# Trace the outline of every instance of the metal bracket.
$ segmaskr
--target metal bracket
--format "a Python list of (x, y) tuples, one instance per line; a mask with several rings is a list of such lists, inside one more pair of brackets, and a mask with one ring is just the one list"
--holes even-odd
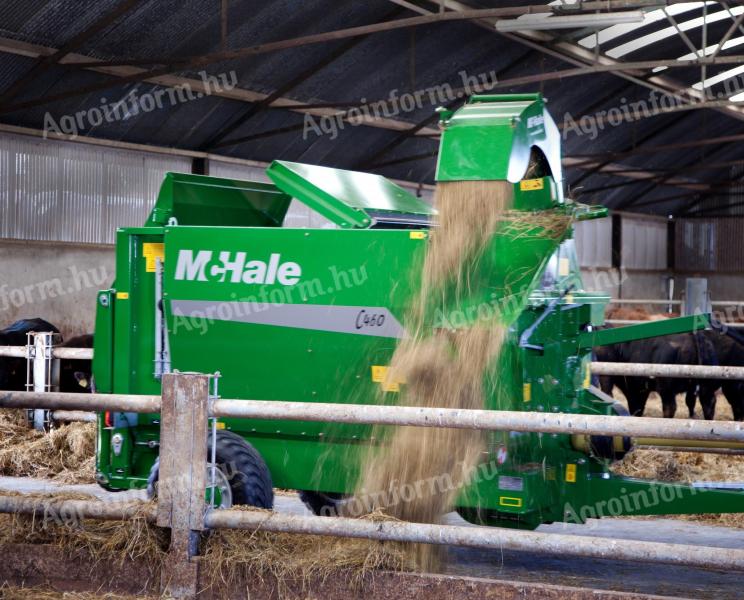
[[(208, 466), (210, 477), (209, 487), (210, 491), (210, 499), (209, 504), (204, 508), (207, 510), (214, 508), (216, 504), (214, 495), (216, 487), (217, 465), (216, 454), (217, 432), (217, 417), (210, 417), (211, 436), (210, 459)], [(213, 402), (219, 398), (218, 389), (218, 384), (221, 374), (218, 370), (211, 379), (212, 387), (212, 392), (208, 398), (208, 406), (210, 410)]]
[(579, 343), (580, 347), (588, 348), (596, 346), (602, 346), (672, 334), (688, 333), (711, 328), (710, 315), (706, 314), (698, 314), (693, 316), (680, 317), (656, 321), (643, 322), (639, 324), (620, 327), (615, 327), (582, 332), (579, 337)]
[[(53, 358), (53, 348), (60, 334), (53, 332), (27, 332), (27, 374), (26, 389), (35, 392), (43, 393), (53, 391), (57, 391), (58, 387), (60, 371), (60, 363), (58, 359)], [(30, 426), (39, 431), (49, 431), (53, 424), (51, 411), (43, 409), (29, 409), (27, 414)]]
[(160, 257), (155, 257), (155, 304), (154, 308), (155, 312), (155, 337), (154, 378), (161, 379), (163, 374), (171, 371), (170, 353), (168, 337), (167, 324), (165, 317), (163, 301), (163, 264)]
[(545, 309), (532, 325), (531, 325), (521, 334), (519, 344), (520, 348), (528, 348), (542, 352), (544, 349), (544, 345), (532, 344), (529, 341), (532, 335), (537, 328), (556, 308), (563, 299), (574, 289), (575, 285), (571, 284), (555, 298), (549, 302)]

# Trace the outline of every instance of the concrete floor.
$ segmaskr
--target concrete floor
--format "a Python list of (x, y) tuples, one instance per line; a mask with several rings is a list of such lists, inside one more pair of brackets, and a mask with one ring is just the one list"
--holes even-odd
[[(686, 567), (595, 559), (570, 556), (554, 556), (525, 552), (483, 550), (457, 547), (450, 547), (441, 572), (445, 574), (592, 588), (689, 598), (724, 599), (744, 599), (744, 585), (741, 574)], [(558, 523), (538, 527), (540, 532), (707, 546), (744, 549), (744, 531), (671, 519), (638, 520), (630, 519), (591, 519), (584, 525)], [(276, 495), (275, 510), (297, 514), (311, 514), (294, 496)], [(444, 520), (445, 524), (472, 526), (455, 513), (450, 513)]]
[[(536, 582), (652, 594), (681, 598), (744, 599), (744, 586), (742, 574), (721, 571), (662, 565), (646, 565), (634, 562), (590, 559), (571, 556), (550, 556), (528, 552), (494, 551), (451, 547), (442, 570), (445, 574), (528, 582)], [(744, 531), (669, 519), (642, 520), (622, 519), (589, 520), (586, 525), (558, 524), (541, 526), (537, 531), (621, 539), (666, 542), (715, 547), (744, 549)], [(93, 494), (102, 499), (145, 498), (143, 490), (113, 494), (93, 485), (61, 486), (48, 481), (25, 478), (0, 477), (0, 489), (11, 489), (28, 493), (66, 490)], [(275, 509), (279, 512), (306, 515), (311, 515), (294, 494), (278, 493), (275, 498)], [(445, 519), (446, 524), (469, 525), (457, 515), (451, 512)]]

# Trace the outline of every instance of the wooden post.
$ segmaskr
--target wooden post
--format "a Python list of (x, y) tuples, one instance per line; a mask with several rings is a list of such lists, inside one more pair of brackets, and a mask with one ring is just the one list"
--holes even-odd
[(170, 555), (161, 574), (161, 591), (175, 598), (195, 598), (197, 591), (197, 564), (194, 558), (197, 552), (198, 537), (204, 526), (207, 449), (208, 400), (210, 376), (201, 374), (173, 372), (162, 375), (162, 396), (157, 518), (157, 525), (171, 528)]

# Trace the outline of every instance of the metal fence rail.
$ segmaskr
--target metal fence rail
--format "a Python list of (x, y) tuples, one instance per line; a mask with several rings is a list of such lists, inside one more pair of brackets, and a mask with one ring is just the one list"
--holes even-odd
[(155, 413), (160, 412), (161, 397), (156, 395), (99, 394), (44, 392), (0, 391), (0, 408), (28, 408), (57, 409), (77, 411), (112, 411), (146, 413)]
[(681, 305), (683, 301), (679, 300), (659, 299), (632, 299), (614, 298), (610, 300), (609, 304), (644, 305)]
[(547, 554), (565, 554), (611, 560), (630, 560), (721, 569), (744, 570), (744, 550), (627, 540), (564, 534), (543, 533), (479, 526), (436, 525), (394, 521), (373, 521), (339, 517), (306, 517), (266, 512), (212, 510), (206, 514), (205, 522), (208, 528), (225, 528), (372, 539), (390, 541), (462, 546), (476, 548), (523, 551)]
[[(643, 417), (621, 418), (615, 416), (490, 410), (475, 410), (375, 405), (291, 402), (236, 399), (219, 399), (210, 402), (206, 416), (254, 419), (268, 419), (355, 424), (373, 424), (403, 426), (437, 427), (494, 431), (537, 432), (553, 434), (617, 435), (690, 440), (744, 442), (744, 423), (723, 421), (673, 420)], [(0, 391), (0, 408), (24, 408), (33, 406), (49, 409), (112, 411), (146, 413), (161, 413), (161, 396), (152, 395), (47, 393)]]
[[(619, 319), (606, 319), (605, 323), (612, 325), (633, 325), (641, 323), (648, 323), (648, 320)], [(740, 322), (720, 322), (719, 324), (726, 327), (733, 328), (744, 328), (744, 323)]]
[(76, 360), (93, 360), (93, 348), (56, 347), (52, 349), (52, 357), (57, 359)]
[(4, 345), (0, 347), (0, 357), (20, 358), (24, 358), (24, 359), (28, 357), (28, 346), (10, 346)]
[[(50, 500), (46, 502), (21, 496), (0, 496), (0, 511), (44, 515), (49, 507), (85, 518), (106, 519), (127, 519), (139, 515), (171, 530), (170, 554), (163, 567), (164, 591), (177, 598), (195, 598), (198, 592), (195, 535), (207, 528), (226, 528), (274, 531), (490, 548), (502, 548), (595, 557), (744, 570), (744, 550), (688, 546), (540, 533), (484, 527), (445, 526), (402, 522), (375, 522), (346, 518), (300, 517), (255, 511), (206, 510), (205, 493), (207, 466), (207, 432), (209, 416), (402, 425), (577, 434), (636, 435), (647, 437), (744, 442), (744, 424), (740, 423), (503, 411), (432, 409), (410, 407), (214, 399), (210, 394), (210, 375), (177, 372), (162, 375), (162, 395), (137, 396), (122, 394), (77, 394), (0, 391), (0, 407), (42, 406), (50, 409), (73, 410), (85, 409), (160, 413), (160, 480), (158, 501), (152, 509), (141, 503), (112, 503), (76, 500)], [(203, 438), (193, 433), (203, 431)]]
[(635, 363), (603, 362), (597, 361), (590, 364), (591, 373), (598, 375), (631, 376), (686, 378), (717, 379), (724, 380), (744, 380), (744, 367), (673, 364)]
[[(92, 360), (93, 356), (93, 348), (54, 347), (52, 350), (52, 358), (58, 359), (77, 360)], [(31, 355), (29, 348), (33, 348), (33, 346), (0, 346), (0, 357), (27, 358)]]
[(154, 523), (156, 516), (155, 506), (143, 501), (113, 502), (106, 502), (98, 500), (82, 500), (43, 498), (19, 495), (15, 496), (0, 495), (0, 512), (32, 515), (43, 518), (53, 511), (67, 517), (107, 520), (124, 520), (141, 516)]
[[(684, 303), (680, 300), (658, 299), (631, 299), (615, 298), (610, 300), (609, 304), (644, 305), (674, 305), (678, 306)], [(719, 301), (710, 301), (711, 306), (744, 306), (744, 301), (737, 301), (719, 300)]]
[[(27, 390), (33, 389), (34, 392), (52, 392), (58, 389), (60, 370), (60, 360), (93, 360), (93, 348), (79, 348), (54, 346), (57, 334), (50, 332), (29, 332), (27, 336), (28, 342), (26, 346), (0, 346), (0, 357), (25, 359), (27, 364), (26, 383)], [(29, 420), (37, 430), (45, 431), (57, 422), (64, 422), (74, 421), (91, 422), (95, 421), (95, 413), (78, 411), (49, 411), (40, 406), (34, 406), (29, 411)]]
[(96, 422), (97, 418), (96, 413), (91, 411), (65, 410), (54, 410), (51, 414), (53, 421), (60, 422)]
[(543, 433), (635, 436), (695, 440), (726, 441), (744, 441), (744, 423), (719, 421), (675, 420), (641, 417), (629, 419), (613, 416), (490, 410), (474, 410), (373, 405), (290, 402), (221, 399), (213, 402), (210, 416), (255, 419), (270, 419), (406, 426), (455, 428), (494, 431), (539, 432)]

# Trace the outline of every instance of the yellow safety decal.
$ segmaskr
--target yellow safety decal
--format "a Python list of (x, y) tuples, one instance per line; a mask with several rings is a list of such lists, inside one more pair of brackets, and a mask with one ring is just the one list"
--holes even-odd
[(372, 373), (372, 381), (376, 383), (380, 383), (383, 391), (386, 392), (400, 392), (400, 383), (404, 383), (401, 381), (389, 381), (388, 375), (389, 367), (374, 365), (371, 367)]
[(543, 179), (531, 179), (520, 181), (520, 191), (531, 191), (542, 190), (544, 187), (544, 183)]
[(116, 295), (116, 299), (119, 300), (128, 300), (129, 298), (129, 293), (127, 292), (117, 292)]
[(567, 464), (566, 467), (565, 481), (569, 483), (576, 483), (577, 477), (577, 468), (576, 464)]
[(591, 374), (590, 363), (586, 362), (588, 363), (585, 363), (585, 371), (583, 383), (583, 388), (586, 389), (590, 387), (591, 383)]
[(426, 237), (426, 232), (422, 231), (411, 231), (409, 235), (410, 239), (414, 239), (418, 240), (427, 238)]
[(388, 366), (380, 366), (374, 365), (371, 367), (372, 377), (372, 381), (378, 383), (382, 383), (385, 379), (388, 370)]
[(564, 277), (569, 275), (570, 271), (570, 262), (568, 258), (563, 257), (559, 259), (558, 271), (559, 269), (559, 276)]
[(224, 430), (226, 426), (224, 422), (219, 422), (219, 420), (216, 424), (216, 429), (220, 430)]
[(502, 506), (520, 508), (523, 506), (523, 502), (522, 498), (501, 496), (499, 499), (499, 504)]
[(146, 272), (155, 272), (156, 268), (156, 258), (160, 258), (162, 264), (164, 260), (164, 243), (143, 243), (143, 254), (146, 260)]
[(530, 402), (531, 400), (531, 383), (528, 382), (523, 384), (523, 402)]

